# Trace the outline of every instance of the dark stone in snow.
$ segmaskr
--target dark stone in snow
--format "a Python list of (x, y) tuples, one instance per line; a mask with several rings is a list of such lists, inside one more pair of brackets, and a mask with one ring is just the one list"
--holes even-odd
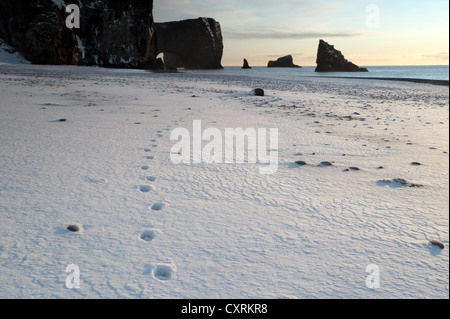
[(444, 249), (445, 246), (444, 245), (442, 242), (436, 240), (433, 240), (429, 241), (430, 244), (438, 247), (442, 249)]
[(265, 94), (264, 95), (264, 90), (260, 88), (257, 88), (253, 90), (254, 94), (257, 96), (264, 96)]
[(74, 232), (78, 232), (80, 230), (79, 226), (75, 225), (69, 225), (67, 228), (68, 230)]

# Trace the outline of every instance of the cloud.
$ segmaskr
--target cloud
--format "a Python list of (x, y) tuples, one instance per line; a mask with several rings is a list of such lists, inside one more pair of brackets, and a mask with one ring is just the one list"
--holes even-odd
[[(258, 57), (265, 58), (278, 58), (282, 56), (286, 55), (286, 53), (282, 54), (281, 53), (279, 54), (270, 54), (258, 55)], [(301, 53), (296, 52), (292, 53), (288, 53), (292, 56), (295, 57), (315, 57), (315, 55), (311, 54)]]
[(202, 17), (211, 17), (224, 24), (237, 24), (254, 22), (257, 18), (251, 8), (237, 6), (235, 1), (222, 1), (184, 0), (154, 0), (153, 10), (155, 21), (161, 22), (166, 21), (172, 21)]
[[(265, 25), (269, 24), (273, 25), (290, 26), (294, 25), (302, 27), (327, 24), (335, 19), (337, 14), (348, 10), (350, 0), (341, 0), (339, 3), (331, 2), (327, 0), (278, 0), (274, 2), (273, 0), (211, 0), (207, 1), (201, 0), (154, 0), (153, 4), (153, 8), (155, 20), (159, 22), (201, 17), (211, 17), (220, 22), (222, 26), (230, 26), (237, 27)], [(353, 3), (350, 7), (355, 7)]]
[(442, 52), (438, 53), (434, 53), (422, 54), (421, 57), (423, 58), (437, 60), (443, 60), (448, 61), (449, 59), (449, 52)]
[(257, 31), (244, 31), (228, 30), (224, 30), (224, 37), (231, 39), (236, 39), (245, 40), (254, 39), (259, 40), (263, 39), (274, 40), (278, 39), (281, 40), (299, 40), (308, 39), (331, 38), (346, 38), (359, 37), (365, 34), (361, 32), (338, 32), (334, 33), (326, 32), (288, 32), (275, 30)]

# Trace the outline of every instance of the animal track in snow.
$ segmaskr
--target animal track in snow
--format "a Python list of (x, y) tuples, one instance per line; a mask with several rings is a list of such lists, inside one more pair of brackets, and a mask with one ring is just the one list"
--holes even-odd
[(146, 159), (152, 160), (156, 157), (153, 156), (147, 156)]
[(144, 170), (148, 170), (149, 168), (149, 166), (141, 166), (141, 169)]
[(145, 178), (149, 181), (153, 182), (157, 179), (153, 176), (148, 176)]
[(162, 210), (165, 206), (165, 204), (163, 203), (155, 203), (151, 206), (151, 210), (155, 210), (157, 211)]
[(92, 183), (107, 183), (108, 181), (107, 179), (103, 178), (92, 178), (88, 177), (86, 178), (87, 180), (88, 181)]
[(156, 237), (156, 235), (155, 231), (151, 230), (146, 230), (140, 235), (140, 239), (144, 241), (150, 242), (151, 241)]
[(172, 267), (168, 265), (164, 265), (162, 264), (160, 265), (156, 265), (156, 266), (153, 272), (153, 276), (157, 279), (162, 281), (169, 280), (171, 279), (173, 271)]
[(146, 193), (149, 192), (154, 189), (154, 187), (149, 185), (141, 185), (140, 187), (139, 185), (139, 190), (142, 192)]

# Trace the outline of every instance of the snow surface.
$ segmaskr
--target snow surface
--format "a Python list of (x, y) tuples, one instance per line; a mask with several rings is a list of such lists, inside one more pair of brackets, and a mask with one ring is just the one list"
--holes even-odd
[(22, 55), (9, 45), (2, 39), (0, 37), (0, 65), (5, 64), (29, 64), (31, 63), (22, 56)]
[[(448, 116), (449, 104), (448, 87), (384, 81), (316, 78), (300, 78), (296, 82), (240, 76), (223, 76), (220, 72), (165, 74), (128, 70), (76, 67), (21, 65), (0, 65), (0, 72), (0, 224), (0, 258), (1, 298), (449, 298)], [(258, 169), (263, 164), (175, 164), (170, 161), (170, 132), (179, 126), (192, 130), (193, 120), (202, 120), (202, 128), (279, 128), (279, 167), (274, 175), (260, 175)], [(81, 287), (70, 289), (66, 285), (66, 268), (69, 264), (79, 266)], [(377, 265), (380, 270), (380, 289), (366, 287), (368, 265)], [(423, 187), (404, 187), (400, 184), (386, 182), (400, 179)], [(262, 86), (267, 96), (256, 97), (247, 93)], [(446, 245), (443, 250), (429, 245), (428, 240), (440, 240)], [(81, 231), (74, 234), (65, 228), (72, 224), (80, 225)], [(332, 166), (319, 166), (322, 161), (332, 162)], [(306, 161), (305, 167), (294, 163), (298, 160)], [(346, 170), (355, 166), (361, 170)]]

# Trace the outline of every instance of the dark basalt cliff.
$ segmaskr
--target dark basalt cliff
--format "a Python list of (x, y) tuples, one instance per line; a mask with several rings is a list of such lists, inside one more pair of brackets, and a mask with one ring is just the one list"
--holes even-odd
[(300, 66), (294, 64), (293, 62), (293, 58), (290, 54), (286, 56), (278, 58), (276, 61), (269, 61), (268, 63), (268, 67), (283, 67), (296, 68), (300, 68)]
[(215, 20), (211, 18), (199, 18), (197, 19), (191, 19), (173, 22), (155, 23), (156, 45), (156, 54), (169, 53), (177, 56), (185, 69), (218, 69), (222, 68), (221, 61), (223, 53), (223, 42), (220, 24)]
[(70, 13), (66, 13), (66, 5), (70, 3), (60, 0), (1, 0), (0, 5), (0, 37), (24, 56), (28, 60), (36, 64), (96, 65), (106, 67), (136, 68), (151, 69), (174, 69), (167, 66), (161, 66), (156, 57), (161, 52), (172, 53), (175, 59), (177, 55), (185, 68), (197, 69), (222, 68), (221, 61), (223, 50), (222, 36), (220, 26), (214, 19), (204, 18), (174, 22), (160, 23), (155, 27), (152, 11), (153, 7), (153, 0), (74, 0), (70, 2), (80, 7), (80, 28), (66, 28), (66, 20)]
[(367, 68), (361, 68), (344, 58), (341, 52), (335, 49), (334, 46), (329, 44), (323, 40), (320, 40), (318, 49), (317, 58), (317, 66), (314, 72), (368, 72)]
[(40, 0), (2, 0), (0, 4), (0, 37), (23, 54), (25, 58), (36, 64), (59, 64), (96, 65), (110, 67), (127, 67), (134, 68), (151, 66), (155, 59), (153, 18), (152, 14), (153, 0), (129, 0), (125, 1), (111, 0), (84, 0), (72, 1), (80, 7), (80, 29), (70, 29), (66, 27), (66, 19), (68, 15), (64, 1)]

